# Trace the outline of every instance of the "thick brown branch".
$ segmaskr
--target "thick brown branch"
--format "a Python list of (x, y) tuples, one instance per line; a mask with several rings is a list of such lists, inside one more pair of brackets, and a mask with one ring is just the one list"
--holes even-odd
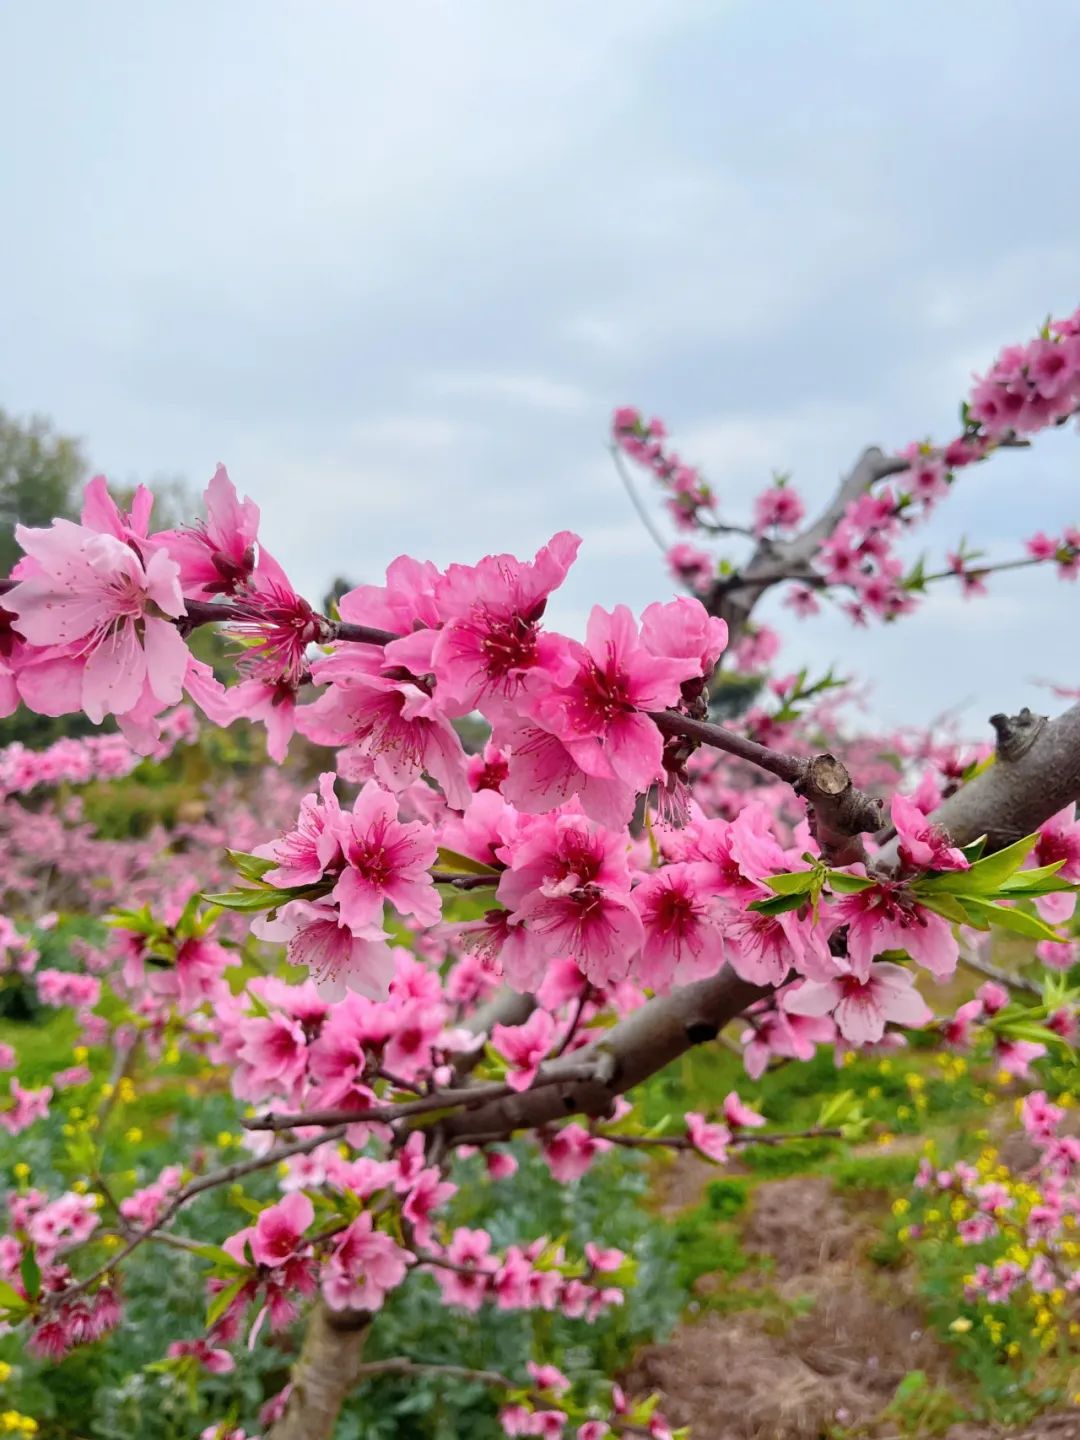
[(745, 628), (754, 607), (766, 591), (785, 580), (813, 577), (811, 562), (823, 543), (835, 530), (848, 506), (876, 482), (909, 468), (910, 462), (899, 457), (889, 457), (876, 447), (868, 447), (840, 484), (818, 519), (790, 541), (760, 543), (745, 567), (736, 575), (716, 582), (704, 602), (711, 613), (725, 619), (733, 638), (737, 638)]
[[(964, 845), (986, 834), (989, 849), (999, 849), (1031, 833), (1055, 813), (1080, 800), (1080, 703), (1052, 720), (1022, 712), (1015, 717), (997, 716), (991, 718), (999, 737), (996, 763), (942, 802), (931, 818), (948, 832), (955, 844)], [(897, 858), (895, 840), (882, 853), (881, 860), (888, 865)]]
[[(715, 1038), (722, 1028), (767, 991), (749, 984), (725, 968), (716, 976), (651, 1001), (569, 1057), (550, 1062), (545, 1071), (553, 1079), (566, 1075), (566, 1082), (518, 1094), (448, 1118), (441, 1128), (451, 1144), (466, 1143), (478, 1137), (506, 1136), (518, 1129), (533, 1129), (579, 1113), (599, 1118), (609, 1116), (616, 1098), (661, 1069), (692, 1046)], [(568, 1077), (585, 1062), (596, 1062), (603, 1058), (607, 1064), (589, 1080), (572, 1080)]]
[[(271, 1114), (245, 1119), (241, 1122), (246, 1129), (256, 1131), (277, 1131), (312, 1126), (336, 1126), (359, 1123), (387, 1123), (456, 1108), (469, 1108), (517, 1093), (505, 1082), (492, 1082), (438, 1091), (415, 1100), (361, 1110), (334, 1109), (282, 1114)], [(588, 1080), (594, 1077), (597, 1067), (595, 1062), (575, 1066), (572, 1073), (561, 1072), (556, 1076), (551, 1076), (545, 1067), (540, 1070), (532, 1083), (532, 1088), (541, 1088), (550, 1084)]]
[(301, 1353), (291, 1373), (292, 1389), (283, 1416), (267, 1431), (266, 1440), (332, 1440), (343, 1403), (361, 1375), (360, 1359), (371, 1324), (371, 1315), (367, 1312), (349, 1310), (335, 1312), (319, 1299), (310, 1313)]

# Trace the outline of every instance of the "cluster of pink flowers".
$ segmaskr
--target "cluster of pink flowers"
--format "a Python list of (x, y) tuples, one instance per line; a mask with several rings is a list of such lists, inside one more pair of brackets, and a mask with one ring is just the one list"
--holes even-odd
[[(335, 621), (316, 614), (258, 542), (258, 511), (218, 469), (207, 490), (204, 522), (153, 534), (146, 491), (121, 513), (99, 477), (88, 486), (81, 520), (19, 533), (24, 552), (0, 612), (0, 707), (116, 718), (122, 735), (0, 755), (0, 835), (18, 835), (20, 858), (5, 860), (3, 893), (17, 897), (36, 868), (49, 873), (25, 935), (0, 916), (0, 968), (44, 1003), (74, 1010), (78, 1043), (159, 1064), (173, 1050), (226, 1071), (234, 1100), (270, 1113), (246, 1137), (251, 1167), (276, 1171), (280, 1193), (209, 1253), (207, 1332), (171, 1345), (170, 1364), (226, 1374), (235, 1342), (291, 1325), (304, 1301), (320, 1296), (329, 1309), (375, 1312), (414, 1274), (426, 1274), (450, 1307), (549, 1311), (590, 1322), (623, 1299), (625, 1255), (591, 1241), (580, 1258), (546, 1237), (497, 1250), (488, 1230), (455, 1223), (452, 1131), (434, 1146), (424, 1121), (473, 1070), (508, 1108), (530, 1105), (558, 1059), (596, 1053), (606, 1024), (673, 990), (729, 971), (761, 997), (744, 1011), (743, 1056), (751, 1077), (775, 1061), (904, 1044), (904, 1032), (935, 1023), (915, 976), (951, 977), (988, 902), (958, 909), (974, 861), (926, 818), (975, 758), (954, 746), (895, 737), (896, 763), (863, 751), (868, 777), (895, 790), (897, 768), (926, 771), (890, 804), (897, 860), (886, 868), (872, 840), (864, 862), (832, 866), (788, 786), (740, 780), (696, 749), (728, 627), (695, 598), (590, 612), (583, 641), (545, 627), (546, 607), (577, 557), (578, 537), (560, 532), (529, 561), (502, 554), (441, 570), (403, 555), (377, 584), (342, 595)], [(13, 1233), (0, 1241), (0, 1272), (29, 1318), (34, 1350), (52, 1358), (116, 1325), (120, 1281), (74, 1277), (70, 1251), (101, 1244), (99, 1199), (107, 1199), (130, 1249), (202, 1191), (205, 1154), (93, 1196), (22, 1190), (9, 1203)], [(243, 716), (266, 725), (269, 754), (280, 761), (295, 731), (336, 756), (308, 794), (263, 779), (256, 814), (243, 815), (235, 794), (214, 795), (205, 814), (131, 843), (98, 841), (77, 797), (24, 806), (13, 798), (39, 785), (130, 773), (137, 753), (163, 757), (194, 725), (185, 695), (217, 725)], [(893, 544), (947, 490), (953, 472), (1003, 439), (981, 390), (965, 436), (941, 454), (914, 446), (901, 482), (860, 495), (821, 546), (792, 603), (805, 612), (824, 589), (847, 587), (853, 617), (900, 615), (914, 602)], [(1043, 824), (1024, 863), (1034, 886), (1001, 892), (1016, 927), (1039, 936), (1047, 964), (1061, 968), (1076, 955), (1067, 933), (1080, 877), (1080, 824), (1070, 808)], [(681, 528), (725, 531), (710, 490), (665, 444), (664, 426), (625, 409), (615, 416), (616, 444), (659, 476)], [(1047, 1259), (1074, 1208), (1076, 1144), (1060, 1134), (1056, 1109), (1033, 1095), (1024, 1121), (1037, 1145), (1044, 1212), (1027, 1217)], [(554, 1120), (532, 1130), (534, 1150), (556, 1181), (572, 1185), (619, 1143), (634, 1143), (630, 1103), (619, 1099), (600, 1121)], [(830, 734), (835, 714), (802, 672), (776, 677), (740, 724), (757, 741), (807, 750), (807, 717)], [(1008, 993), (990, 983), (935, 1032), (954, 1046), (988, 1032), (998, 1066), (1023, 1079), (1047, 1048), (1014, 1028)], [(1050, 350), (1073, 356), (1079, 332), (1058, 327), (1018, 369), (1000, 363), (986, 384), (1025, 395), (1020, 429), (1054, 421), (1078, 398), (1072, 378), (1053, 379)], [(673, 1140), (720, 1164), (764, 1118), (732, 1092), (717, 1115), (691, 1110)], [(531, 1390), (501, 1411), (506, 1434), (562, 1436), (569, 1422), (562, 1373), (534, 1363)], [(72, 941), (67, 960), (37, 968), (53, 909), (116, 905), (108, 939)], [(745, 536), (778, 554), (805, 514), (800, 497), (780, 477), (758, 497)], [(82, 1054), (48, 1086), (29, 1090), (13, 1074), (0, 1125), (15, 1135), (47, 1114), (53, 1096), (90, 1078)], [(186, 646), (190, 629), (215, 617), (243, 641), (239, 682), (226, 689)], [(972, 1202), (972, 1239), (992, 1236), (1013, 1200), (1005, 1188), (959, 1166), (947, 1183)], [(670, 1434), (657, 1410), (639, 1415), (616, 1388), (609, 1408), (578, 1425), (578, 1440), (620, 1433)], [(307, 976), (237, 979), (240, 957), (258, 963), (243, 916)], [(728, 658), (755, 675), (775, 660), (780, 637), (767, 626), (744, 626)], [(704, 552), (682, 543), (668, 557), (678, 577), (702, 592), (719, 574)], [(515, 1023), (489, 1023), (475, 1013), (499, 983), (533, 999)], [(493, 1182), (513, 1174), (518, 1162), (485, 1131), (475, 1145)], [(478, 712), (491, 731), (482, 753), (467, 755), (456, 722)], [(1047, 1039), (1076, 1035), (1072, 999), (1042, 1017)], [(1038, 548), (1068, 571), (1075, 548), (1071, 532)], [(227, 891), (214, 852), (228, 844), (239, 880)], [(1017, 1278), (995, 1267), (982, 1288), (1006, 1294)], [(971, 586), (979, 574), (962, 552), (952, 568)]]
[[(118, 779), (130, 774), (144, 758), (121, 733), (81, 738), (63, 738), (39, 751), (17, 742), (0, 749), (0, 796), (26, 794), (37, 787), (63, 784), (80, 785), (96, 780)], [(196, 715), (190, 706), (179, 706), (161, 717), (161, 731), (149, 753), (149, 759), (160, 760), (167, 758), (177, 743), (191, 743), (198, 734)]]
[[(570, 1417), (559, 1404), (572, 1383), (555, 1366), (529, 1363), (528, 1369), (535, 1386), (525, 1401), (505, 1406), (498, 1412), (503, 1433), (511, 1437), (527, 1436), (546, 1437), (550, 1440), (569, 1440)], [(579, 1424), (574, 1432), (575, 1440), (600, 1440), (624, 1434), (642, 1435), (651, 1440), (673, 1440), (673, 1431), (665, 1416), (655, 1405), (655, 1397), (638, 1407), (631, 1403), (619, 1384), (612, 1384), (609, 1404), (604, 1407), (604, 1418), (590, 1418)]]
[(685, 463), (675, 451), (666, 449), (667, 427), (658, 417), (647, 421), (635, 407), (623, 406), (615, 410), (612, 422), (612, 434), (615, 445), (632, 459), (648, 468), (670, 494), (666, 505), (678, 528), (688, 530), (713, 528), (716, 520), (716, 502), (713, 492), (696, 468)]
[(1020, 1120), (1035, 1159), (1015, 1173), (1006, 1168), (994, 1173), (1005, 1177), (989, 1179), (979, 1168), (960, 1161), (947, 1169), (937, 1169), (926, 1158), (921, 1162), (915, 1184), (920, 1189), (964, 1196), (971, 1212), (957, 1223), (957, 1236), (963, 1245), (981, 1246), (998, 1239), (1010, 1245), (1009, 1253), (989, 1263), (977, 1263), (966, 1284), (967, 1299), (982, 1299), (992, 1305), (1005, 1304), (1022, 1287), (1038, 1294), (1080, 1295), (1080, 1269), (1075, 1262), (1074, 1227), (1080, 1215), (1080, 1139), (1064, 1131), (1065, 1109), (1050, 1102), (1044, 1091), (1037, 1090), (1025, 1095), (1019, 1103)]
[[(942, 448), (915, 441), (896, 454), (902, 468), (897, 478), (853, 499), (812, 560), (818, 580), (794, 579), (784, 602), (801, 618), (817, 613), (823, 589), (852, 592), (841, 605), (856, 625), (866, 625), (872, 617), (891, 621), (913, 610), (926, 581), (921, 564), (909, 572), (894, 548), (900, 537), (947, 495), (958, 471), (987, 458), (998, 446), (1065, 422), (1080, 409), (1080, 309), (1071, 316), (1048, 323), (1031, 342), (1006, 346), (985, 376), (977, 377), (963, 411), (964, 431)], [(715, 534), (728, 532), (777, 537), (796, 528), (804, 518), (803, 502), (782, 475), (755, 498), (753, 529), (719, 523), (714, 493), (702, 476), (667, 447), (667, 428), (661, 419), (645, 420), (637, 409), (623, 406), (615, 411), (611, 429), (616, 447), (651, 472), (668, 493), (667, 507), (680, 528)], [(1080, 527), (1073, 524), (1053, 539), (1041, 531), (1025, 543), (1032, 560), (1055, 562), (1062, 578), (1073, 580), (1080, 574)], [(692, 591), (701, 592), (718, 575), (716, 559), (700, 548), (681, 541), (667, 552), (671, 575)], [(986, 594), (985, 575), (995, 566), (959, 550), (946, 556), (947, 571), (957, 575), (966, 596)]]

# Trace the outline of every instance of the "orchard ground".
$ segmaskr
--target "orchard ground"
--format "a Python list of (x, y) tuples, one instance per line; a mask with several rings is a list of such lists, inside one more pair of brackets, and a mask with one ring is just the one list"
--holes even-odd
[[(1016, 1087), (1011, 1078), (922, 1041), (887, 1056), (849, 1055), (838, 1065), (826, 1047), (808, 1064), (778, 1062), (757, 1084), (748, 1081), (731, 1034), (692, 1052), (644, 1086), (643, 1119), (652, 1127), (692, 1106), (709, 1111), (735, 1088), (777, 1128), (799, 1132), (839, 1113), (860, 1125), (857, 1145), (826, 1139), (745, 1148), (720, 1167), (693, 1153), (607, 1154), (570, 1186), (556, 1183), (526, 1145), (515, 1146), (522, 1168), (510, 1183), (463, 1187), (454, 1205), (457, 1223), (489, 1225), (495, 1235), (599, 1234), (635, 1255), (639, 1275), (626, 1306), (586, 1328), (548, 1315), (478, 1317), (470, 1327), (445, 1327), (434, 1292), (393, 1298), (380, 1317), (379, 1353), (396, 1353), (407, 1335), (410, 1352), (432, 1361), (513, 1370), (539, 1350), (568, 1371), (618, 1374), (632, 1396), (657, 1393), (671, 1422), (716, 1440), (799, 1440), (938, 1435), (964, 1440), (1003, 1436), (1061, 1440), (1076, 1433), (1066, 1356), (1026, 1344), (1010, 1359), (960, 1295), (957, 1273), (971, 1258), (944, 1240), (913, 1241), (905, 1232), (918, 1162), (930, 1144), (940, 1157), (963, 1152), (987, 1169), (1031, 1161), (1016, 1152)], [(240, 1356), (238, 1371), (185, 1389), (160, 1363), (170, 1339), (204, 1323), (198, 1260), (180, 1250), (142, 1248), (129, 1269), (130, 1322), (54, 1367), (30, 1360), (17, 1334), (0, 1340), (0, 1414), (34, 1417), (42, 1440), (113, 1440), (136, 1434), (149, 1440), (183, 1440), (245, 1396), (267, 1393), (287, 1377), (294, 1341), (283, 1335), (274, 1347)], [(131, 1085), (101, 1072), (113, 1059), (105, 1050), (88, 1055), (102, 1103), (112, 1162), (153, 1174), (182, 1144), (207, 1169), (239, 1154), (226, 1078), (197, 1058), (172, 1057), (177, 1073)], [(200, 815), (226, 776), (250, 776), (251, 753), (241, 735), (222, 752), (222, 737), (211, 735), (160, 763), (144, 761), (131, 777), (81, 788), (82, 804), (103, 834), (129, 838), (154, 825), (182, 826)], [(430, 1440), (500, 1435), (496, 1398), (483, 1386), (455, 1380), (403, 1380), (372, 1379), (348, 1402), (336, 1435)], [(0, 1040), (17, 1049), (24, 1084), (42, 1083), (70, 1060), (78, 1026), (71, 1012), (42, 1007), (28, 981), (9, 968), (0, 991)], [(81, 1184), (89, 1107), (75, 1096), (42, 1126), (0, 1146), (0, 1165), (17, 1186)], [(51, 965), (67, 966), (71, 940), (101, 930), (95, 918), (72, 914), (39, 936)], [(198, 1233), (234, 1228), (248, 1202), (242, 1195), (217, 1192), (204, 1198)], [(938, 994), (943, 1009), (968, 995), (982, 977), (963, 970)], [(236, 990), (250, 974), (247, 964), (230, 978)], [(1063, 1065), (1054, 1077), (1060, 1094), (1069, 1078)]]

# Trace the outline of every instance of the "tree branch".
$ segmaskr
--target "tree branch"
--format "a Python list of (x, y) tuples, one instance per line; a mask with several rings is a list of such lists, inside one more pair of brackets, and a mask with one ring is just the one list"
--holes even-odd
[[(995, 763), (942, 802), (931, 818), (948, 832), (955, 844), (965, 845), (985, 834), (989, 850), (999, 849), (1031, 833), (1053, 815), (1080, 799), (1080, 703), (1051, 720), (1025, 710), (1016, 716), (994, 715), (990, 720), (999, 735)], [(885, 865), (896, 862), (897, 846), (895, 839), (881, 852), (880, 859)]]
[(864, 858), (859, 834), (878, 831), (882, 823), (882, 801), (855, 787), (845, 766), (831, 754), (801, 757), (776, 751), (710, 722), (694, 720), (670, 711), (649, 714), (663, 734), (681, 736), (716, 748), (756, 765), (791, 785), (808, 805), (811, 829), (824, 856), (835, 864), (846, 864)]
[[(480, 1136), (502, 1138), (519, 1129), (533, 1129), (581, 1113), (599, 1118), (610, 1116), (617, 1097), (638, 1084), (695, 1045), (715, 1038), (722, 1027), (769, 991), (749, 984), (725, 968), (718, 975), (651, 1001), (568, 1057), (552, 1061), (545, 1069), (553, 1082), (543, 1089), (526, 1091), (447, 1118), (441, 1127), (450, 1144), (469, 1143)], [(589, 1081), (569, 1078), (582, 1062), (598, 1062), (603, 1057), (607, 1063)]]
[[(339, 1126), (343, 1124), (389, 1122), (461, 1107), (470, 1108), (483, 1103), (519, 1093), (503, 1082), (493, 1082), (437, 1091), (416, 1100), (364, 1110), (349, 1110), (337, 1109), (285, 1114), (270, 1114), (241, 1120), (243, 1127), (253, 1131), (278, 1131), (310, 1126)], [(595, 1062), (573, 1066), (571, 1073), (560, 1072), (556, 1077), (549, 1074), (546, 1068), (541, 1068), (529, 1088), (541, 1088), (550, 1084), (564, 1084), (570, 1081), (585, 1081), (594, 1078), (597, 1068)]]

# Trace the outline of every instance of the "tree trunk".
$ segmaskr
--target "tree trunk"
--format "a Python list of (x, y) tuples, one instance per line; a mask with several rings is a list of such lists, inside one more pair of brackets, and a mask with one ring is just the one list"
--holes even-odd
[(309, 1318), (302, 1349), (292, 1373), (292, 1391), (284, 1415), (267, 1432), (265, 1440), (332, 1440), (341, 1408), (357, 1380), (357, 1372), (372, 1318), (368, 1311), (333, 1311), (320, 1299), (315, 1303)]

